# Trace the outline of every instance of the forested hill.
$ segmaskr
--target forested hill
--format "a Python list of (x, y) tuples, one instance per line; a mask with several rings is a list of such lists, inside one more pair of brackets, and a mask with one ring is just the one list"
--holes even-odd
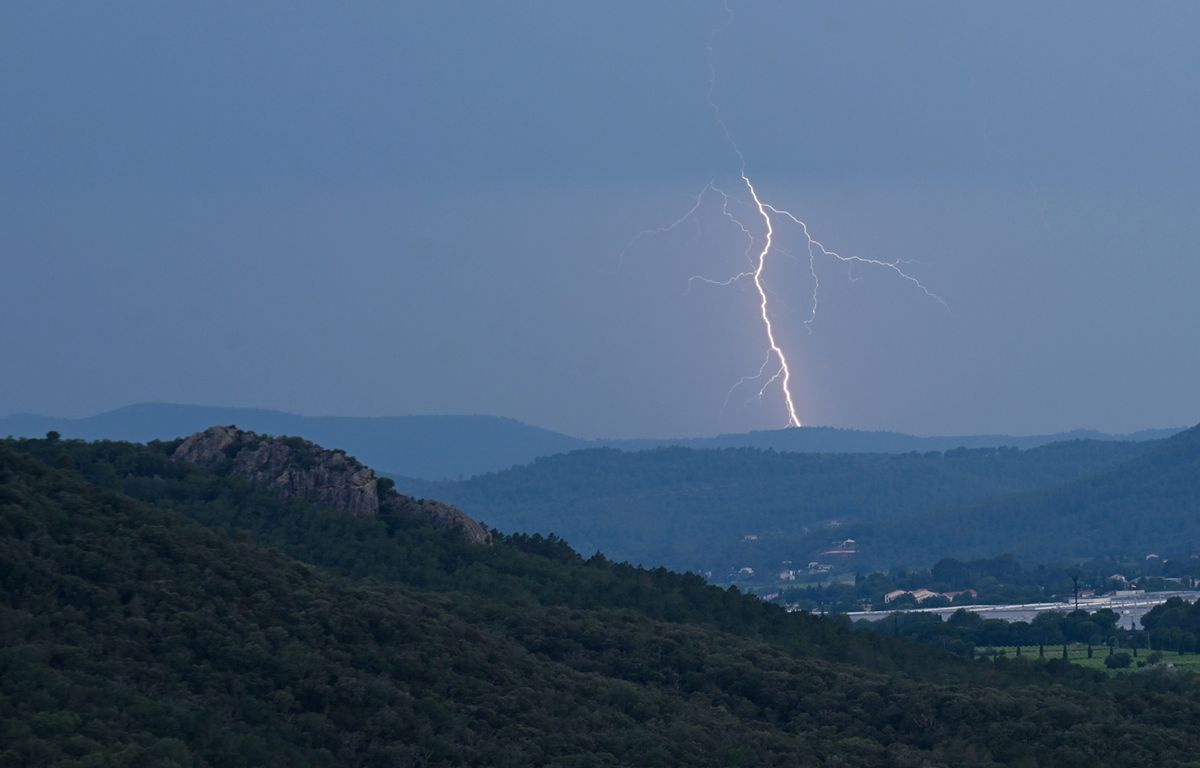
[(991, 435), (919, 437), (900, 433), (812, 427), (722, 435), (716, 437), (644, 440), (586, 440), (504, 418), (478, 415), (429, 415), (386, 417), (303, 416), (274, 410), (148, 403), (133, 405), (86, 418), (66, 419), (27, 414), (0, 417), (0, 436), (40, 437), (53, 429), (67, 438), (142, 441), (175, 439), (217, 424), (233, 424), (242, 429), (269, 434), (296, 436), (349, 451), (374, 467), (408, 477), (438, 480), (463, 478), (520, 465), (540, 457), (591, 447), (611, 447), (626, 450), (644, 450), (667, 446), (706, 448), (749, 447), (786, 451), (826, 453), (892, 453), (1004, 446), (1030, 448), (1067, 439), (1142, 441), (1164, 437), (1179, 430), (1147, 430), (1120, 437), (1091, 431), (1051, 435), (1025, 436)]
[(788, 453), (750, 449), (698, 450), (671, 448), (640, 452), (592, 450), (541, 459), (527, 465), (457, 483), (429, 483), (397, 478), (398, 488), (409, 494), (441, 498), (503, 530), (558, 533), (583, 551), (600, 551), (613, 558), (653, 565), (712, 572), (717, 579), (744, 565), (774, 574), (785, 560), (804, 565), (839, 540), (852, 537), (860, 542), (854, 565), (887, 567), (900, 563), (926, 567), (954, 551), (943, 548), (943, 532), (907, 540), (906, 549), (873, 547), (897, 520), (1075, 480), (1141, 455), (1155, 443), (1071, 441), (1028, 450), (982, 449), (895, 455), (873, 454), (847, 455)]
[(1052, 488), (1011, 496), (978, 505), (932, 511), (899, 521), (890, 530), (891, 542), (880, 540), (880, 547), (894, 546), (897, 552), (907, 551), (919, 539), (934, 542), (964, 556), (1002, 551), (1018, 552), (1030, 561), (1051, 562), (1070, 558), (1108, 556), (1141, 557), (1152, 554), (1175, 556), (1189, 554), (1193, 544), (1200, 546), (1200, 425), (1160, 442), (1140, 456), (1110, 468)]
[(171, 459), (179, 442), (149, 446), (44, 440), (0, 442), (0, 765), (246, 766), (1067, 765), (1185, 766), (1199, 748), (1200, 691), (1189, 676), (1152, 673), (1112, 680), (1064, 662), (968, 660), (760, 603), (689, 576), (582, 559), (562, 542), (529, 536), (498, 536), (489, 544), (475, 544), (404, 505), (381, 504), (375, 515), (359, 516), (318, 506), (216, 468)]

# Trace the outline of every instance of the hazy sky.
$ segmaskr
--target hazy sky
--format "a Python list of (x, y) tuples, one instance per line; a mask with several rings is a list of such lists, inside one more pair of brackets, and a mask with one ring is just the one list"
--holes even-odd
[[(766, 349), (753, 286), (688, 285), (691, 274), (725, 277), (744, 267), (745, 240), (711, 193), (693, 220), (662, 236), (630, 238), (682, 216), (708, 182), (738, 192), (738, 163), (706, 106), (708, 34), (726, 19), (720, 2), (64, 3), (41, 1), (0, 4), (0, 411), (82, 415), (142, 400), (260, 406), (313, 414), (483, 413), (505, 415), (584, 436), (695, 435), (784, 425), (779, 389), (728, 388), (761, 365)], [(765, 276), (800, 415), (807, 423), (928, 433), (1037, 432), (1085, 426), (1119, 431), (1200, 421), (1200, 250), (1195, 227), (1200, 218), (1200, 3), (791, 3), (731, 1), (734, 22), (715, 39), (716, 96), (763, 197), (806, 218), (815, 237), (848, 255), (899, 260), (950, 305), (950, 312), (892, 273), (817, 262), (821, 305), (809, 334), (812, 282), (796, 230), (782, 228)], [(741, 195), (731, 209), (759, 227)]]

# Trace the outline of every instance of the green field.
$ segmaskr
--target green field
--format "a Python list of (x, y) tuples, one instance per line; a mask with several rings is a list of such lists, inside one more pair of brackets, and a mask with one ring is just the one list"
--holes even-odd
[[(1075, 643), (1067, 646), (1068, 660), (1079, 665), (1114, 674), (1139, 671), (1138, 662), (1143, 661), (1154, 651), (1140, 648), (1133, 665), (1124, 669), (1110, 669), (1105, 666), (1104, 661), (1109, 652), (1108, 646), (1093, 646), (1093, 658), (1087, 658), (1087, 645)], [(1161, 651), (1162, 661), (1175, 667), (1200, 673), (1200, 654), (1188, 653), (1181, 655), (1174, 651)], [(975, 652), (980, 656), (990, 656), (994, 651), (1003, 654), (1010, 659), (1017, 658), (1038, 659), (1038, 646), (1021, 646), (1021, 657), (1016, 657), (1016, 647), (1008, 647), (978, 647)], [(1045, 645), (1045, 659), (1062, 658), (1062, 645)], [(1117, 648), (1116, 652), (1133, 653), (1130, 648)]]

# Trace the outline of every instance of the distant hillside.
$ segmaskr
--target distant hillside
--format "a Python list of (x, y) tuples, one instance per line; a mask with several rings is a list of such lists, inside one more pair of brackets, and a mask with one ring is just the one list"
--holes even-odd
[[(941, 766), (974, 765), (1185, 766), (1196, 753), (1200, 690), (1187, 674), (1133, 674), (1111, 679), (1063, 661), (972, 660), (848, 626), (847, 622), (793, 613), (689, 576), (582, 558), (560, 541), (528, 536), (499, 537), (489, 545), (471, 544), (456, 531), (436, 528), (425, 516), (384, 503), (374, 512), (311, 503), (341, 498), (341, 486), (324, 487), (319, 476), (360, 472), (315, 447), (234, 434), (227, 459), (174, 442), (152, 446), (43, 440), (0, 442), (0, 766), (251, 766), (292, 767), (385, 766), (523, 768), (527, 766)], [(279, 485), (278, 466), (303, 474), (303, 491)]]
[(1020, 437), (1002, 435), (919, 437), (891, 432), (871, 432), (820, 427), (753, 432), (712, 437), (651, 440), (584, 440), (501, 417), (477, 416), (308, 417), (270, 410), (142, 403), (86, 418), (66, 419), (22, 414), (0, 419), (0, 436), (39, 437), (54, 429), (67, 438), (145, 441), (188, 435), (214, 425), (229, 425), (266, 434), (299, 436), (322, 444), (339, 446), (369, 464), (402, 476), (432, 480), (457, 479), (503, 470), (545, 456), (588, 447), (606, 447), (641, 451), (670, 445), (701, 449), (746, 447), (810, 453), (895, 453), (939, 451), (959, 448), (1008, 446), (1029, 448), (1069, 439), (1140, 441), (1165, 437), (1179, 430), (1148, 430), (1120, 437), (1091, 431)]
[(397, 478), (397, 488), (409, 494), (443, 499), (500, 529), (556, 533), (582, 549), (637, 563), (712, 572), (714, 579), (726, 579), (731, 569), (750, 567), (761, 573), (776, 574), (786, 560), (802, 568), (841, 539), (858, 539), (857, 554), (831, 559), (857, 567), (926, 566), (956, 551), (937, 548), (951, 533), (936, 532), (915, 539), (905, 549), (883, 545), (895, 521), (1068, 482), (1137, 457), (1157, 444), (1070, 440), (1033, 449), (965, 449), (917, 454), (805, 454), (743, 448), (715, 450), (668, 448), (637, 452), (595, 449), (540, 459), (527, 465), (461, 482), (433, 483)]
[(1069, 432), (1024, 436), (1003, 435), (919, 436), (883, 431), (866, 431), (825, 427), (805, 427), (797, 429), (785, 429), (721, 435), (709, 438), (694, 438), (674, 440), (630, 440), (605, 441), (606, 446), (630, 450), (659, 447), (670, 445), (701, 449), (750, 447), (780, 451), (822, 453), (895, 453), (943, 451), (959, 448), (1013, 447), (1027, 449), (1058, 442), (1083, 440), (1138, 442), (1165, 438), (1177, 433), (1181, 429), (1149, 429), (1123, 435), (1108, 434), (1092, 430), (1076, 430)]
[(862, 533), (867, 541), (876, 541), (885, 552), (903, 552), (920, 543), (942, 549), (947, 555), (966, 556), (1004, 551), (1013, 552), (1033, 562), (1106, 555), (1143, 558), (1147, 554), (1173, 555), (1200, 554), (1200, 425), (1155, 444), (1141, 456), (1067, 483), (1028, 493), (1016, 494), (982, 504), (936, 510), (893, 521), (888, 527)]
[[(1076, 440), (1029, 449), (959, 449), (919, 454), (812, 454), (763, 451), (747, 448), (699, 451), (677, 447), (637, 452), (594, 449), (541, 459), (531, 464), (461, 482), (432, 483), (397, 477), (398, 487), (408, 493), (445, 499), (502, 529), (555, 532), (587, 550), (643, 564), (710, 571), (717, 580), (730, 579), (732, 571), (748, 566), (768, 582), (777, 571), (821, 560), (843, 569), (928, 567), (943, 557), (970, 558), (1009, 553), (1028, 563), (1055, 563), (1077, 558), (1200, 555), (1200, 426), (1163, 440), (1138, 443)], [(854, 553), (824, 554), (846, 539), (854, 539)]]

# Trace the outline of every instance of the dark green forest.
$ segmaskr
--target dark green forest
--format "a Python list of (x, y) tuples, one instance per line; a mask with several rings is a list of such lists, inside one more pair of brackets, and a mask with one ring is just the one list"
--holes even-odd
[[(1145, 630), (1130, 630), (1118, 626), (1120, 617), (1111, 609), (1102, 609), (1092, 613), (1085, 610), (1077, 610), (1065, 613), (1047, 612), (1039, 614), (1031, 621), (1010, 621), (984, 618), (979, 614), (960, 609), (945, 620), (927, 613), (896, 613), (879, 622), (859, 622), (860, 628), (912, 639), (920, 643), (970, 655), (978, 652), (987, 655), (992, 648), (1013, 648), (1016, 656), (1027, 653), (1045, 657), (1048, 645), (1051, 656), (1055, 655), (1055, 646), (1066, 644), (1087, 644), (1089, 655), (1095, 650), (1112, 655), (1118, 648), (1166, 647), (1160, 644), (1153, 644)], [(1197, 638), (1189, 635), (1187, 651), (1194, 652)]]
[(1200, 651), (1200, 601), (1190, 604), (1177, 597), (1156, 606), (1142, 618), (1142, 624), (1149, 635), (1147, 644), (1160, 649), (1194, 653)]
[(438, 530), (403, 504), (381, 519), (353, 519), (167, 457), (173, 446), (42, 440), (0, 443), (0, 764), (17, 766), (314, 766), (739, 765), (988, 766), (1197, 765), (1200, 690), (1190, 675), (1145, 671), (1115, 679), (1059, 661), (975, 659), (828, 619), (790, 612), (690, 575), (637, 568), (597, 556), (585, 559), (556, 537), (497, 534), (490, 545), (470, 545), (452, 530)]
[[(1026, 563), (1065, 553), (1034, 545), (1045, 536), (1040, 525), (1029, 522), (1017, 529), (986, 519), (966, 520), (976, 506), (994, 499), (1024, 499), (1020, 494), (1089, 478), (1161, 448), (1162, 443), (1122, 443), (1076, 440), (1025, 450), (1012, 448), (964, 449), (918, 454), (798, 454), (750, 449), (697, 450), (672, 448), (632, 453), (595, 449), (545, 458), (524, 466), (451, 484), (396, 479), (401, 492), (441, 498), (503, 530), (557, 533), (584, 552), (599, 551), (617, 559), (710, 573), (715, 581), (733, 581), (732, 571), (751, 566), (759, 577), (772, 577), (790, 560), (797, 568), (822, 558), (844, 571), (901, 566), (927, 568), (942, 557), (984, 557), (1011, 551)], [(821, 553), (845, 538), (856, 539), (858, 555), (824, 559)]]
[(938, 531), (950, 528), (956, 532), (950, 542), (958, 554), (973, 556), (1012, 551), (1028, 562), (1045, 562), (1070, 558), (1156, 554), (1179, 556), (1200, 542), (1200, 427), (1194, 427), (1167, 439), (1149, 445), (1150, 451), (1115, 466), (1060, 485), (959, 508), (947, 508), (898, 519), (889, 531), (890, 543), (882, 544), (885, 554), (895, 556), (922, 545), (918, 529)]

